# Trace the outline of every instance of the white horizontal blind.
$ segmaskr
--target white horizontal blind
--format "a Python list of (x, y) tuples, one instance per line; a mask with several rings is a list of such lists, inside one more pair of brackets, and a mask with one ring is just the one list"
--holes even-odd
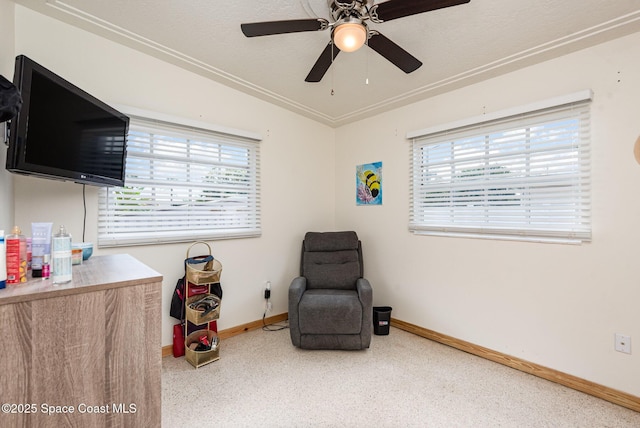
[(591, 240), (590, 207), (590, 118), (588, 101), (582, 101), (415, 137), (412, 143), (410, 229), (413, 233), (558, 242), (581, 242)]
[(260, 236), (260, 163), (258, 142), (245, 138), (152, 120), (132, 117), (128, 137), (125, 188), (113, 187), (100, 189), (98, 242), (101, 247), (230, 238)]

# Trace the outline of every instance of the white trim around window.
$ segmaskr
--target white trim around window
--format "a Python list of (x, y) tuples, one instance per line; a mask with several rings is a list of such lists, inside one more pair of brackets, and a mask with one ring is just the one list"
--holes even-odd
[(409, 229), (416, 234), (566, 243), (580, 243), (591, 241), (590, 174), (590, 112), (591, 90), (577, 93), (517, 108), (408, 133), (407, 138), (411, 140), (411, 195)]
[(164, 116), (123, 109), (131, 117), (128, 136), (125, 186), (99, 189), (98, 247), (142, 245), (203, 240), (256, 237), (261, 235), (260, 209), (260, 136), (252, 133), (185, 120), (177, 120)]

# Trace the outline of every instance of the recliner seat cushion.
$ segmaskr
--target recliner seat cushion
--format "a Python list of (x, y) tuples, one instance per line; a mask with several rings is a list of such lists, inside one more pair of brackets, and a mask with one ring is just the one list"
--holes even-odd
[(356, 290), (328, 290), (312, 289), (305, 292), (299, 304), (299, 325), (301, 334), (359, 334), (362, 328), (362, 307)]

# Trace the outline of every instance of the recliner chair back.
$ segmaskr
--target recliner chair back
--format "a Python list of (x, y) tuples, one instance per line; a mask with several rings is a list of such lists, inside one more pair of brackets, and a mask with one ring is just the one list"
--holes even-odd
[(353, 290), (356, 286), (357, 279), (363, 277), (363, 268), (361, 244), (355, 232), (309, 232), (305, 236), (302, 246), (301, 266), (300, 275), (306, 277), (308, 289), (315, 289), (324, 288)]

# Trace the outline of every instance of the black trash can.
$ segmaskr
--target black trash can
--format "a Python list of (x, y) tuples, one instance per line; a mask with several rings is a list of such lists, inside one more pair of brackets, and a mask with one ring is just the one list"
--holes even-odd
[(373, 320), (374, 334), (379, 335), (388, 335), (389, 331), (391, 316), (392, 307), (386, 306), (382, 306), (378, 307), (373, 307)]

